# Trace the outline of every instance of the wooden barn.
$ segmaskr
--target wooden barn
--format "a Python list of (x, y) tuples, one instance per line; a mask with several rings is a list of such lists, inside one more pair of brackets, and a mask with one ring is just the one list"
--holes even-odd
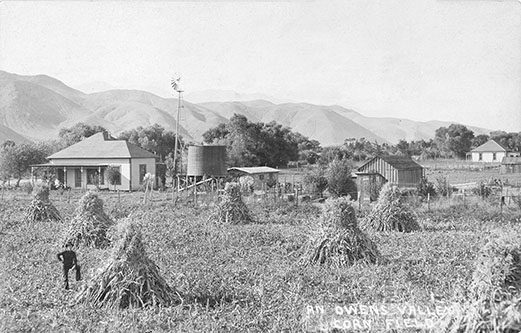
[(378, 156), (373, 158), (358, 168), (356, 173), (359, 199), (366, 201), (373, 201), (377, 196), (379, 190), (383, 184), (389, 182), (403, 188), (416, 188), (424, 175), (424, 168), (409, 157), (401, 156)]
[(521, 173), (521, 157), (504, 157), (501, 164), (500, 169), (500, 173), (502, 174)]

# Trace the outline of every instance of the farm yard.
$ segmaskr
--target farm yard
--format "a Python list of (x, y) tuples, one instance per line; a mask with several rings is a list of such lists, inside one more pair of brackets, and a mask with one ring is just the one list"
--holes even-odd
[[(49, 198), (62, 216), (60, 221), (33, 221), (25, 218), (33, 196), (21, 191), (6, 191), (0, 205), (1, 296), (0, 301), (0, 331), (11, 332), (173, 332), (275, 332), (332, 331), (334, 327), (314, 327), (309, 320), (309, 309), (348, 304), (405, 304), (432, 307), (454, 303), (465, 304), (474, 297), (473, 276), (478, 255), (493, 232), (521, 237), (521, 207), (517, 205), (501, 207), (497, 201), (470, 200), (466, 202), (440, 199), (428, 209), (426, 203), (419, 200), (409, 200), (406, 204), (416, 217), (420, 229), (408, 233), (363, 231), (379, 252), (377, 263), (357, 262), (347, 267), (307, 264), (308, 242), (321, 222), (321, 211), (317, 204), (302, 203), (297, 206), (287, 201), (244, 197), (252, 221), (246, 224), (214, 221), (210, 218), (217, 207), (211, 200), (196, 205), (187, 197), (182, 197), (174, 204), (167, 193), (156, 193), (148, 203), (143, 205), (143, 192), (121, 193), (97, 192), (104, 203), (103, 211), (117, 224), (109, 230), (110, 237), (116, 237), (115, 229), (128, 218), (140, 229), (147, 255), (157, 266), (164, 280), (179, 293), (182, 303), (169, 306), (120, 309), (94, 306), (76, 299), (82, 288), (90, 283), (100, 268), (112, 255), (112, 247), (94, 248), (81, 245), (75, 249), (83, 272), (83, 280), (71, 282), (71, 290), (64, 290), (60, 265), (55, 255), (62, 250), (61, 238), (75, 215), (75, 210), (84, 192), (74, 190), (70, 196), (52, 190)], [(355, 211), (360, 225), (370, 214), (370, 206)], [(398, 331), (417, 331), (393, 326)], [(384, 328), (375, 328), (371, 331), (390, 331)]]

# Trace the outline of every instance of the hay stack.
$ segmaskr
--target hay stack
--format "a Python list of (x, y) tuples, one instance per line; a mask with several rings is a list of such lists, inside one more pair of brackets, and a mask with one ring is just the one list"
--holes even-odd
[(102, 247), (107, 246), (110, 242), (107, 234), (108, 230), (113, 223), (109, 216), (104, 211), (103, 202), (96, 193), (88, 191), (81, 199), (75, 211), (75, 215), (64, 237), (64, 244), (71, 242), (75, 246), (83, 245), (95, 247)]
[(242, 200), (241, 195), (241, 187), (238, 183), (230, 182), (231, 183), (226, 183), (224, 192), (219, 201), (214, 212), (210, 217), (210, 220), (227, 223), (236, 224), (243, 224), (252, 222), (253, 220), (246, 205)]
[(482, 249), (478, 255), (475, 264), (475, 269), (470, 287), (470, 300), (466, 305), (463, 312), (448, 319), (448, 327), (454, 332), (498, 332), (521, 331), (521, 245), (518, 234), (514, 233), (495, 234)]
[(369, 215), (363, 221), (362, 228), (377, 231), (393, 231), (408, 232), (420, 229), (416, 216), (405, 204), (401, 190), (396, 186), (395, 186), (388, 183), (383, 186), (378, 199), (376, 203), (373, 207)]
[(33, 199), (30, 204), (30, 205), (25, 211), (25, 215), (24, 220), (33, 222), (38, 221), (48, 220), (55, 221), (61, 220), (61, 217), (56, 207), (50, 202), (49, 197), (49, 189), (47, 185), (41, 183), (36, 185), (33, 190)]
[(77, 301), (81, 303), (88, 303), (97, 307), (120, 308), (175, 305), (181, 303), (181, 296), (176, 290), (171, 288), (162, 277), (156, 264), (146, 255), (141, 232), (135, 224), (128, 222), (123, 225), (123, 234), (107, 264), (96, 274), (90, 282), (77, 296)]
[(375, 263), (378, 259), (380, 255), (375, 243), (368, 238), (358, 227), (355, 211), (347, 198), (340, 198), (327, 200), (323, 207), (322, 219), (318, 229), (310, 242), (306, 256), (307, 263), (312, 264), (322, 264), (331, 267), (344, 267), (352, 265), (356, 261), (362, 261), (368, 263)]

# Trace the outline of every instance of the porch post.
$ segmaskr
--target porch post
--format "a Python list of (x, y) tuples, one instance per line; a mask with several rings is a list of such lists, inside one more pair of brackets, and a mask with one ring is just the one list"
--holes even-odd
[(86, 179), (84, 183), (84, 168), (82, 165), (80, 168), (81, 178), (80, 176), (81, 180), (81, 188), (87, 189), (86, 188)]
[(98, 166), (98, 187), (102, 186), (101, 185), (101, 168), (102, 167)]
[(64, 188), (68, 187), (67, 186), (67, 167), (65, 166), (63, 167), (64, 175)]
[(34, 187), (34, 168), (35, 167), (31, 166), (31, 183)]

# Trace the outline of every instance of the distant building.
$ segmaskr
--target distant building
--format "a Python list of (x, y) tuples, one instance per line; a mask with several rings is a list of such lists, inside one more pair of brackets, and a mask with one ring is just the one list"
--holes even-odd
[(261, 190), (266, 189), (269, 183), (278, 182), (278, 176), (279, 170), (270, 167), (263, 166), (259, 167), (236, 167), (228, 168), (228, 174), (237, 178), (240, 183), (247, 183), (248, 180), (251, 180), (252, 184), (254, 190)]
[(521, 173), (521, 157), (504, 157), (501, 163), (500, 169), (500, 173), (503, 174), (517, 173)]
[(358, 168), (355, 173), (357, 177), (358, 197), (364, 201), (370, 201), (375, 199), (382, 185), (389, 182), (403, 188), (416, 188), (424, 175), (424, 168), (419, 164), (408, 157), (404, 156), (378, 156), (373, 158)]
[(501, 145), (497, 142), (492, 139), (485, 143), (471, 150), (467, 155), (467, 159), (473, 162), (487, 162), (498, 163), (502, 161), (504, 157), (514, 157), (521, 156), (520, 152), (509, 151), (509, 150)]
[(120, 172), (120, 178), (116, 185), (116, 189), (125, 190), (140, 190), (145, 173), (156, 174), (156, 155), (124, 140), (116, 140), (107, 133), (100, 132), (89, 137), (48, 157), (49, 163), (31, 166), (33, 170), (39, 167), (48, 167), (55, 168), (58, 180), (63, 184), (74, 189), (108, 188), (112, 189), (115, 187), (108, 183), (106, 169), (110, 166), (116, 166)]

